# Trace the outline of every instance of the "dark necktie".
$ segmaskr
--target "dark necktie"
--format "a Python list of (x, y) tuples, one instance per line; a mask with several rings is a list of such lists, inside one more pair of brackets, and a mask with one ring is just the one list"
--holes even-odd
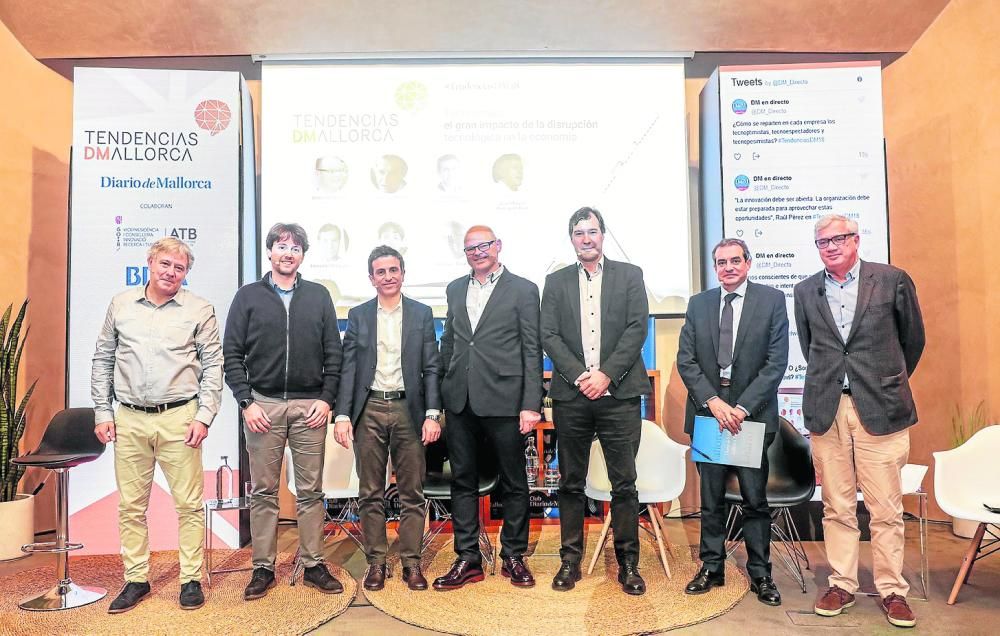
[(725, 296), (725, 305), (722, 311), (720, 326), (719, 348), (717, 357), (719, 368), (724, 369), (728, 367), (732, 364), (733, 356), (733, 312), (732, 301), (739, 296), (737, 293), (730, 293)]

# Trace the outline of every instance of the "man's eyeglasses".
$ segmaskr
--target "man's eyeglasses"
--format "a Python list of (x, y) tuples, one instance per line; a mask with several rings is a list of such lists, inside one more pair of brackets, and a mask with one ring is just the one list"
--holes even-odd
[(841, 246), (845, 244), (848, 238), (856, 236), (856, 233), (849, 233), (845, 234), (842, 234), (827, 238), (816, 239), (815, 244), (818, 249), (825, 249), (832, 243), (837, 246)]
[(468, 255), (472, 255), (479, 251), (486, 253), (490, 248), (496, 241), (496, 239), (492, 240), (473, 245), (467, 246), (463, 248), (465, 253)]
[(304, 252), (301, 247), (297, 245), (276, 244), (272, 246), (272, 250), (281, 254), (287, 253), (289, 252), (296, 255), (300, 255)]

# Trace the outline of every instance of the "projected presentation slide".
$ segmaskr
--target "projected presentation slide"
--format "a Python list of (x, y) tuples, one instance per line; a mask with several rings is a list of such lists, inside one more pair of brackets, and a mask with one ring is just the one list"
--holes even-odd
[[(375, 295), (367, 274), (367, 256), (376, 245), (387, 244), (401, 251), (405, 261), (404, 294), (433, 306), (443, 316), (447, 283), (470, 271), (463, 252), (463, 235), (470, 225), (489, 224), (502, 242), (501, 261), (511, 271), (534, 280), (541, 290), (547, 274), (576, 261), (568, 235), (568, 217), (582, 205), (599, 208), (607, 220), (606, 257), (633, 263), (644, 269), (651, 314), (682, 313), (692, 289), (683, 64), (675, 61), (648, 63), (397, 63), (264, 63), (262, 78), (262, 234), (276, 221), (297, 222), (306, 228), (312, 243), (301, 270), (304, 277), (325, 284), (340, 309), (357, 305)], [(271, 267), (261, 248), (262, 271)]]

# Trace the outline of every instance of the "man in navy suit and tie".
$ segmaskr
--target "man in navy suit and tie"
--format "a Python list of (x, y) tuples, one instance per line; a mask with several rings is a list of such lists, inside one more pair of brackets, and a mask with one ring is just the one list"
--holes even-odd
[(442, 393), (447, 414), (446, 438), (452, 471), (452, 509), (456, 560), (449, 572), (434, 581), (435, 590), (455, 589), (483, 579), (479, 543), (477, 446), (482, 439), (492, 447), (499, 473), (504, 526), (500, 537), (502, 566), (501, 572), (514, 586), (531, 587), (536, 583), (522, 556), (528, 547), (528, 488), (523, 439), (539, 420), (542, 397), (542, 360), (539, 333), (539, 293), (535, 284), (514, 274), (498, 261), (502, 243), (488, 226), (471, 227), (464, 237), (464, 250), (472, 272), (455, 280), (447, 287), (448, 313), (441, 343)]
[(423, 491), (425, 468), (424, 447), (440, 438), (439, 357), (431, 308), (403, 296), (401, 290), (405, 272), (403, 258), (397, 250), (384, 245), (374, 248), (368, 259), (369, 278), (377, 293), (376, 298), (349, 310), (341, 379), (336, 403), (335, 440), (347, 449), (354, 440), (359, 483), (360, 516), (368, 569), (363, 582), (365, 589), (375, 591), (382, 589), (388, 575), (386, 559), (388, 549), (384, 503), (386, 469), (391, 454), (402, 509), (398, 529), (403, 580), (412, 591), (428, 588), (420, 564), (425, 502)]
[(743, 498), (744, 536), (748, 554), (747, 568), (751, 578), (751, 589), (764, 604), (779, 606), (782, 599), (771, 577), (770, 546), (771, 518), (766, 496), (768, 473), (767, 449), (778, 431), (777, 389), (786, 369), (788, 353), (788, 322), (785, 296), (780, 290), (747, 281), (752, 259), (747, 245), (739, 239), (723, 239), (713, 250), (714, 265), (721, 287), (705, 291), (690, 298), (680, 340), (677, 361), (678, 371), (688, 391), (684, 431), (693, 437), (695, 415), (714, 417), (722, 428), (737, 436), (744, 419), (766, 423), (760, 468), (734, 467), (710, 463), (698, 463), (701, 480), (701, 532), (700, 555), (702, 567), (685, 589), (686, 594), (701, 594), (724, 584), (726, 507), (725, 488), (728, 471), (735, 470)]

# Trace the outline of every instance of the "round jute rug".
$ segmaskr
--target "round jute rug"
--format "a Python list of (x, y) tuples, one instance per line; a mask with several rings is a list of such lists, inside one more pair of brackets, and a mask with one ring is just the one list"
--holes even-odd
[[(18, 608), (19, 601), (50, 588), (55, 582), (55, 570), (52, 566), (34, 569), (7, 576), (0, 580), (0, 635), (78, 634), (137, 635), (156, 634), (167, 635), (302, 634), (344, 612), (353, 600), (357, 590), (357, 582), (347, 571), (328, 564), (331, 572), (345, 587), (343, 594), (327, 595), (302, 585), (301, 580), (293, 587), (288, 585), (293, 555), (284, 552), (278, 555), (276, 571), (278, 583), (265, 598), (249, 602), (243, 601), (242, 594), (251, 572), (213, 574), (211, 587), (202, 581), (207, 603), (199, 610), (183, 611), (178, 604), (179, 591), (177, 551), (153, 552), (150, 562), (150, 582), (153, 594), (131, 611), (116, 615), (107, 614), (108, 606), (121, 589), (123, 568), (119, 555), (84, 556), (70, 560), (70, 575), (78, 584), (105, 587), (109, 594), (99, 602), (72, 610), (45, 612), (29, 612)], [(224, 569), (250, 566), (250, 550), (215, 550), (213, 568)]]
[[(471, 636), (503, 634), (507, 635), (570, 634), (628, 635), (661, 632), (705, 621), (723, 614), (736, 605), (750, 588), (746, 576), (731, 562), (726, 562), (726, 585), (699, 596), (685, 595), (683, 589), (698, 570), (692, 547), (672, 545), (674, 556), (667, 555), (673, 578), (668, 579), (659, 561), (655, 545), (642, 538), (640, 570), (647, 584), (647, 593), (641, 596), (629, 596), (622, 592), (617, 580), (617, 566), (610, 540), (592, 575), (585, 574), (573, 591), (554, 592), (549, 585), (560, 564), (558, 555), (559, 528), (546, 526), (542, 530), (532, 555), (526, 560), (537, 581), (535, 588), (515, 588), (500, 574), (499, 563), (496, 575), (458, 590), (414, 592), (408, 590), (400, 580), (398, 563), (394, 564), (393, 575), (381, 592), (363, 592), (372, 605), (389, 615), (410, 624), (438, 631)], [(449, 541), (438, 541), (425, 553), (425, 572), (429, 581), (447, 571), (455, 557)], [(596, 544), (597, 532), (590, 532), (587, 545), (590, 550)]]

